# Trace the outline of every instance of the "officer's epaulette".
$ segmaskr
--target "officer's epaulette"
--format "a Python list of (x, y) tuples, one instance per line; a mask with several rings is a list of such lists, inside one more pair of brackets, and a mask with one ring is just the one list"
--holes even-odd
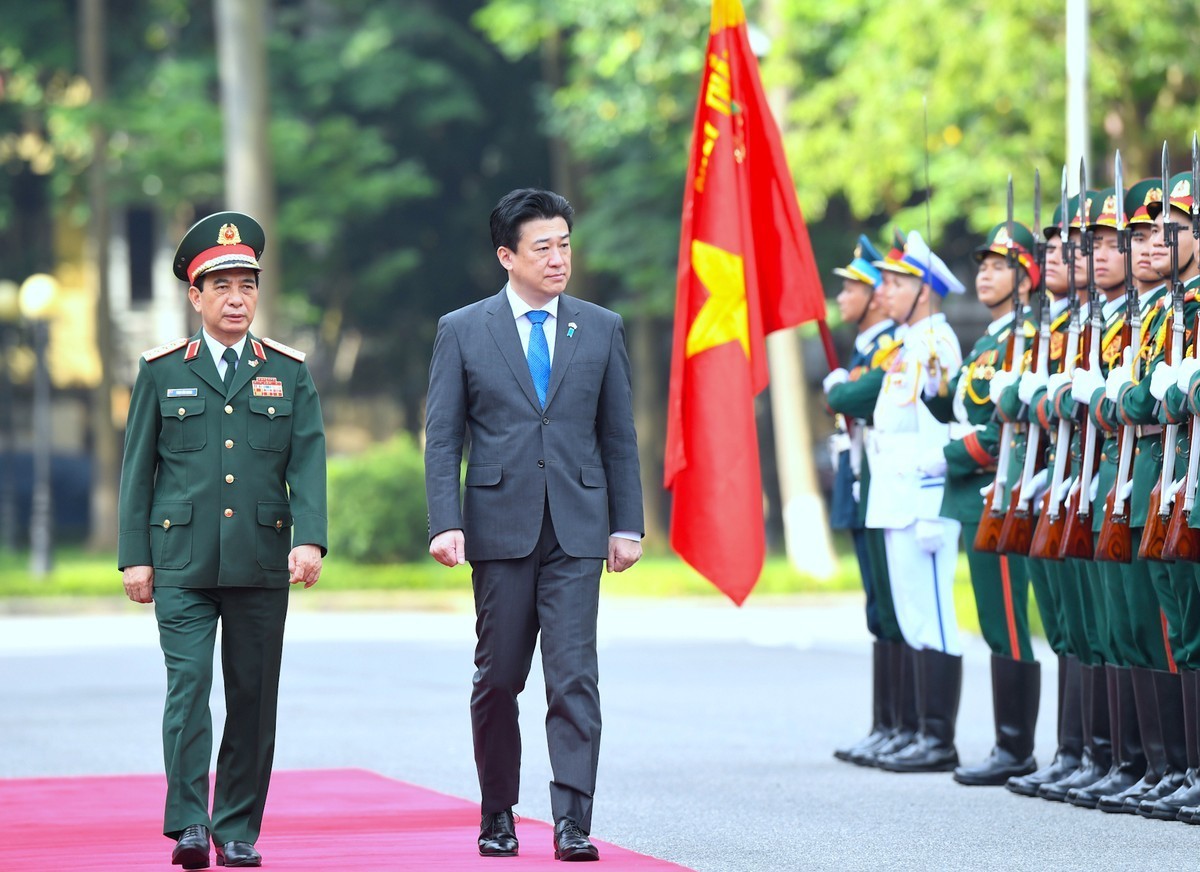
[(306, 357), (305, 353), (272, 339), (263, 337), (261, 340), (264, 345), (298, 361), (303, 362)]
[(147, 362), (151, 362), (183, 347), (188, 343), (189, 339), (185, 337), (180, 339), (169, 342), (144, 352), (142, 356)]

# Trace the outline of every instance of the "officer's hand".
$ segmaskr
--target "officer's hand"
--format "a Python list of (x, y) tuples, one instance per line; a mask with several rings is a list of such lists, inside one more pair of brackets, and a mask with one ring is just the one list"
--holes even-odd
[(1170, 387), (1176, 383), (1178, 375), (1178, 367), (1170, 365), (1164, 360), (1156, 364), (1151, 374), (1149, 391), (1154, 398), (1161, 401)]
[(608, 544), (608, 557), (606, 561), (606, 568), (608, 572), (621, 572), (635, 564), (642, 555), (641, 543), (635, 540), (614, 536), (610, 536)]
[(1046, 374), (1029, 371), (1022, 374), (1018, 383), (1018, 399), (1023, 403), (1028, 405), (1039, 388), (1048, 387), (1048, 379)]
[(849, 380), (849, 375), (846, 369), (840, 367), (831, 371), (822, 381), (823, 390), (827, 394), (835, 387)]
[(153, 591), (154, 567), (147, 565), (125, 567), (122, 572), (124, 589), (130, 600), (140, 603), (149, 603), (153, 601)]
[(941, 521), (930, 519), (917, 519), (915, 527), (915, 535), (916, 543), (921, 550), (929, 555), (937, 552), (945, 542), (945, 528)]
[(1021, 377), (1020, 373), (1003, 370), (997, 370), (993, 375), (989, 383), (989, 397), (993, 404), (998, 404), (1002, 393), (1006, 390)]
[(289, 554), (288, 567), (291, 574), (289, 580), (291, 584), (303, 583), (305, 588), (309, 588), (317, 583), (321, 574), (322, 564), (321, 550), (318, 546), (311, 544), (296, 545)]
[(455, 529), (441, 532), (430, 541), (429, 552), (439, 563), (451, 567), (465, 563), (465, 542), (463, 530)]

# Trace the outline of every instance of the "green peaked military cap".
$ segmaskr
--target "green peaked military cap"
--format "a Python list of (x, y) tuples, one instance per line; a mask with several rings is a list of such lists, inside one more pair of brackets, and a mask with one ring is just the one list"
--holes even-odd
[[(1169, 192), (1163, 192), (1164, 196), (1169, 196), (1170, 205), (1185, 212), (1190, 212), (1193, 200), (1192, 183), (1192, 176), (1190, 170), (1172, 175), (1168, 181)], [(1162, 210), (1162, 200), (1147, 204), (1148, 215), (1152, 220), (1157, 219)]]
[[(1151, 203), (1161, 204), (1162, 196), (1162, 189), (1161, 178), (1147, 178), (1139, 181), (1129, 188), (1126, 195), (1125, 204), (1126, 211), (1129, 215), (1128, 223), (1152, 223), (1153, 219), (1149, 213), (1149, 207)], [(1162, 209), (1160, 204), (1156, 209)]]
[(240, 268), (260, 271), (259, 259), (265, 246), (265, 234), (260, 224), (250, 216), (240, 212), (227, 211), (210, 214), (196, 222), (185, 234), (178, 247), (173, 260), (173, 271), (177, 278), (192, 285), (204, 274), (217, 270)]
[[(1117, 206), (1117, 193), (1115, 187), (1109, 187), (1097, 192), (1092, 202), (1092, 208), (1089, 213), (1089, 228), (1093, 229), (1104, 227), (1115, 229), (1118, 225)], [(1125, 210), (1128, 214), (1128, 206), (1126, 205)]]
[[(1011, 239), (1018, 262), (1027, 272), (1036, 284), (1039, 274), (1033, 255), (1035, 241), (1031, 230), (1022, 223), (1013, 221)], [(973, 254), (976, 262), (982, 262), (985, 256), (991, 253), (1006, 257), (1009, 247), (1010, 237), (1007, 220), (994, 226), (987, 235), (983, 244), (975, 249)]]

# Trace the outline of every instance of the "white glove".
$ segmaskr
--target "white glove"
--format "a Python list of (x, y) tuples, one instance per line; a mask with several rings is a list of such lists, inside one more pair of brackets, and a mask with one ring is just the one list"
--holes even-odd
[(1104, 387), (1104, 382), (1099, 373), (1093, 370), (1080, 368), (1075, 371), (1072, 378), (1072, 398), (1076, 404), (1090, 405), (1093, 395)]
[(1034, 475), (1030, 482), (1030, 504), (1035, 507), (1035, 510), (1039, 510), (1044, 496), (1049, 487), (1049, 467), (1042, 467), (1044, 468)]
[(1132, 373), (1132, 348), (1126, 348), (1122, 364), (1111, 369), (1105, 381), (1105, 398), (1115, 402), (1126, 385), (1132, 384), (1133, 380)]
[(1190, 389), (1192, 379), (1196, 372), (1200, 370), (1200, 359), (1189, 357), (1183, 359), (1177, 367), (1178, 374), (1176, 383), (1179, 389), (1186, 394)]
[(923, 387), (923, 396), (926, 398), (932, 398), (938, 394), (942, 385), (942, 369), (940, 363), (935, 359), (932, 361), (928, 361), (922, 366), (926, 377)]
[(915, 525), (915, 536), (918, 547), (927, 554), (934, 554), (942, 547), (944, 538), (944, 526), (939, 520), (919, 519)]
[(860, 481), (856, 479), (852, 483), (851, 492), (853, 500), (856, 504), (861, 502), (861, 490)]
[(826, 395), (835, 387), (850, 380), (848, 372), (845, 368), (840, 367), (831, 371), (824, 379), (822, 385)]
[(1048, 387), (1048, 377), (1043, 373), (1037, 373), (1030, 371), (1026, 371), (1021, 377), (1018, 386), (1018, 396), (1021, 402), (1027, 405), (1030, 403), (1035, 393), (1042, 387)]
[(1071, 383), (1071, 376), (1062, 371), (1049, 376), (1046, 385), (1047, 393), (1051, 399), (1056, 395), (1061, 388)]
[(1018, 373), (1001, 370), (997, 370), (994, 374), (990, 382), (989, 389), (989, 396), (993, 404), (998, 404), (1002, 393), (1019, 379)]
[(930, 449), (922, 453), (917, 462), (917, 472), (926, 477), (939, 477), (945, 474), (947, 467), (944, 451), (939, 447), (935, 449)]
[(1159, 362), (1155, 367), (1151, 375), (1149, 390), (1152, 396), (1161, 401), (1170, 387), (1175, 384), (1178, 377), (1177, 367), (1171, 365), (1164, 360)]

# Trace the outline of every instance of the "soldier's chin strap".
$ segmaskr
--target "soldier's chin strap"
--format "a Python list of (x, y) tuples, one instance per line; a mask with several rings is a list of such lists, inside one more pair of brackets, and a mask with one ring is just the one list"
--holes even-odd
[[(923, 281), (920, 285), (904, 321), (905, 324), (912, 324), (911, 320), (920, 300), (922, 289), (926, 287), (926, 283)], [(932, 287), (930, 291), (932, 294)]]
[(867, 301), (860, 316), (856, 321), (855, 324), (857, 328), (861, 329), (863, 323), (870, 312), (870, 307), (874, 297), (876, 289), (874, 285), (868, 285), (868, 292)]

